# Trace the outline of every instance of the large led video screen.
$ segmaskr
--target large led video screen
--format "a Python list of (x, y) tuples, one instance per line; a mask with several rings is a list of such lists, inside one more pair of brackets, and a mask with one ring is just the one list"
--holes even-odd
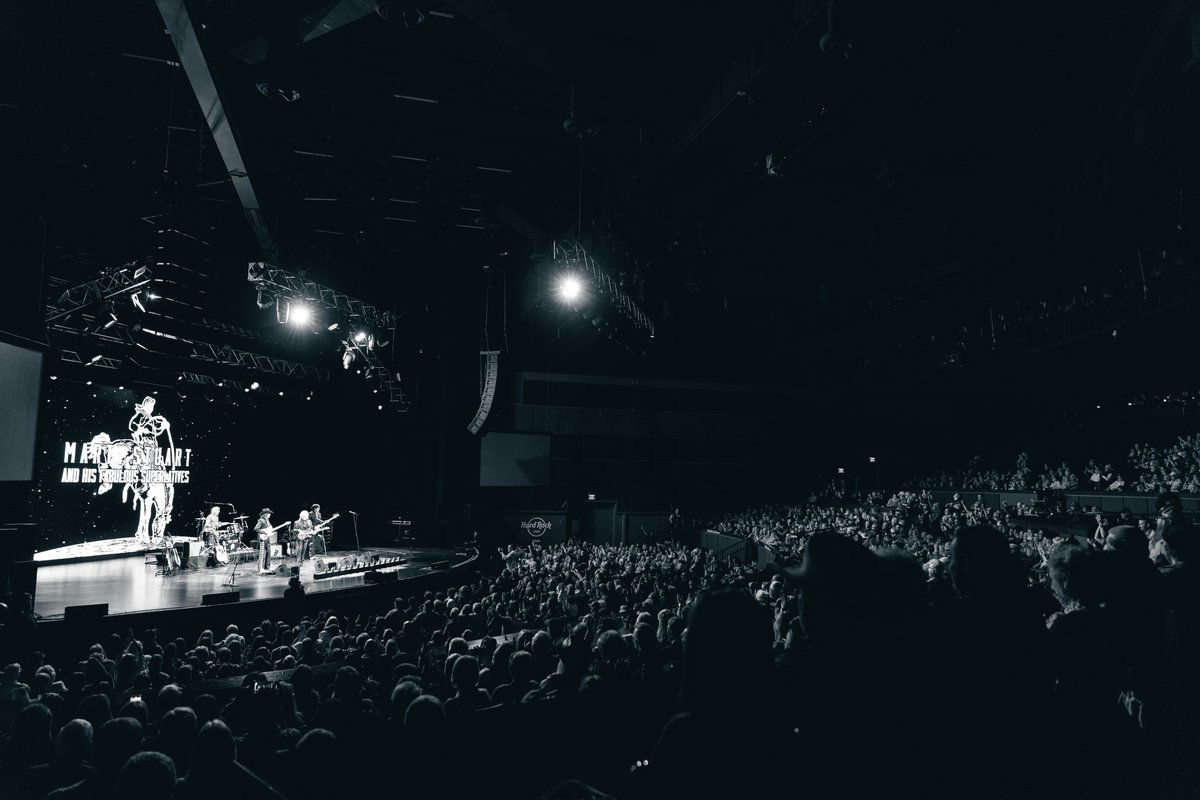
[(39, 351), (0, 342), (0, 481), (32, 481), (34, 470), (41, 376), (43, 357)]

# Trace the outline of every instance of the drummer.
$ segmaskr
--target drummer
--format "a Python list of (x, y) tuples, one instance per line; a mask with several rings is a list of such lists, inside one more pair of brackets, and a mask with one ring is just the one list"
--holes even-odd
[(219, 518), (220, 510), (219, 506), (213, 506), (204, 521), (203, 536), (205, 547), (210, 548), (215, 548), (216, 544), (218, 543), (222, 525)]

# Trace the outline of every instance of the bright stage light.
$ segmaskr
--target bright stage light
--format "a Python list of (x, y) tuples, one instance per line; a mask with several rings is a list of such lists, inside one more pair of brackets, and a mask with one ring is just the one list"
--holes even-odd
[(339, 327), (339, 323), (335, 322), (327, 326), (327, 330), (330, 331), (334, 331), (338, 329)]
[(249, 389), (253, 390), (257, 390), (260, 386), (259, 382), (255, 381), (253, 381), (250, 385)]
[(361, 330), (355, 333), (354, 338), (355, 342), (362, 343), (366, 341), (369, 335), (365, 332)]
[(577, 277), (573, 275), (567, 275), (560, 279), (558, 286), (558, 295), (563, 301), (570, 302), (574, 302), (580, 298), (583, 292), (584, 287), (582, 281)]
[(311, 310), (308, 306), (301, 304), (295, 304), (290, 307), (289, 321), (294, 324), (299, 325), (307, 324), (311, 319), (312, 314)]

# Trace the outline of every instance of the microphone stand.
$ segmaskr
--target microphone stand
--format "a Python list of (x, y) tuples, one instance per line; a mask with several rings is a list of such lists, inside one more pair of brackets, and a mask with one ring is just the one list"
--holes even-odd
[(357, 512), (349, 511), (353, 518), (353, 522), (356, 541), (356, 552), (361, 552), (361, 547), (359, 541), (359, 536), (358, 532), (357, 519), (358, 515)]

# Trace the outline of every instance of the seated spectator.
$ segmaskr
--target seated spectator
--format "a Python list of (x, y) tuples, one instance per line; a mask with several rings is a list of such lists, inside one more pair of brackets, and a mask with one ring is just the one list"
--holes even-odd
[(138, 753), (130, 758), (119, 773), (114, 796), (116, 800), (170, 800), (174, 793), (176, 779), (175, 766), (171, 759), (158, 752), (147, 751)]
[(486, 692), (478, 687), (479, 672), (477, 659), (470, 655), (461, 655), (455, 660), (451, 674), (451, 684), (457, 693), (445, 702), (444, 707), (447, 718), (458, 717), (492, 705), (491, 699)]
[(48, 763), (28, 767), (18, 779), (12, 790), (12, 800), (41, 800), (51, 791), (80, 782), (92, 775), (93, 771), (88, 762), (91, 756), (93, 728), (86, 720), (76, 719), (64, 724), (55, 738), (53, 759)]
[(118, 717), (105, 723), (95, 732), (92, 765), (95, 773), (72, 785), (54, 790), (47, 795), (47, 800), (98, 800), (115, 796), (117, 780), (121, 770), (127, 761), (141, 749), (143, 728), (137, 720), (126, 717)]

